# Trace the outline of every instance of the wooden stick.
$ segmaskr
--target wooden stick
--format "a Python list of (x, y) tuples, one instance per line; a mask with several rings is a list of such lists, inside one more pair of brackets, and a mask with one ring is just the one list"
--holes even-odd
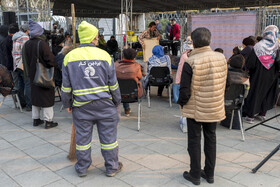
[[(76, 154), (75, 156), (76, 148), (76, 130), (74, 125), (72, 122), (71, 142), (70, 143), (69, 153), (67, 157), (68, 159), (72, 161), (76, 160)], [(73, 2), (71, 5), (72, 21), (72, 25), (73, 41), (73, 48), (77, 47), (76, 46), (76, 34), (75, 17), (75, 8)]]
[(72, 22), (72, 27), (73, 41), (73, 48), (76, 48), (76, 29), (75, 14), (75, 7), (73, 3), (71, 5)]
[(70, 146), (69, 153), (67, 157), (68, 159), (72, 161), (76, 160), (76, 154), (75, 156), (76, 146), (76, 130), (74, 124), (72, 124), (71, 140)]

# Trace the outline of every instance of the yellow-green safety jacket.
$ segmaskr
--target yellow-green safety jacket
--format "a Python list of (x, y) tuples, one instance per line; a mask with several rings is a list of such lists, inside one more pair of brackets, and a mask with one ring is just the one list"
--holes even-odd
[(79, 107), (88, 103), (94, 100), (100, 100), (98, 99), (108, 98), (112, 99), (115, 105), (119, 105), (121, 101), (121, 97), (119, 88), (116, 76), (115, 68), (113, 60), (107, 52), (101, 49), (96, 47), (92, 44), (88, 43), (89, 44), (82, 44), (77, 48), (73, 50), (65, 56), (64, 60), (64, 64), (62, 68), (62, 73), (63, 77), (62, 84), (62, 101), (65, 108), (75, 107)]

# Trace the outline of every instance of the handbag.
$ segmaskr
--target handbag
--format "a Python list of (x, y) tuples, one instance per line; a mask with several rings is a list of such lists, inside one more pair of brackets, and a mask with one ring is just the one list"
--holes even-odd
[(54, 88), (55, 86), (54, 79), (53, 81), (54, 73), (54, 67), (48, 68), (46, 68), (43, 64), (39, 62), (39, 46), (41, 41), (38, 42), (37, 50), (37, 54), (36, 71), (35, 76), (33, 82), (34, 85), (44, 88)]

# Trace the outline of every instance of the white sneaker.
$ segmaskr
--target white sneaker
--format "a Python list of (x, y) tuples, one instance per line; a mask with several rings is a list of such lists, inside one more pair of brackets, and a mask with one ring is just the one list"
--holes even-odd
[(247, 116), (245, 117), (243, 117), (243, 122), (250, 123), (248, 124), (253, 124), (254, 122), (254, 118), (251, 118)]
[(254, 118), (260, 121), (265, 121), (266, 119), (266, 117), (264, 116), (258, 115)]

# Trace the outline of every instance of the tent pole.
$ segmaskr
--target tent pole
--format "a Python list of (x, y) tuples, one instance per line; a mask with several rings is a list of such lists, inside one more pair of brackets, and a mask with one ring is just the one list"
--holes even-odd
[[(130, 30), (133, 31), (132, 24), (133, 20), (132, 22), (133, 19), (132, 14), (133, 16), (132, 12), (133, 14), (133, 0), (130, 0), (130, 7), (131, 11), (130, 24), (131, 25)], [(132, 34), (130, 35), (131, 37), (130, 44), (130, 48), (132, 48)]]
[(124, 42), (123, 38), (124, 40), (123, 29), (123, 0), (121, 0), (121, 12), (120, 21), (120, 25), (121, 39), (121, 60), (123, 57), (122, 58), (123, 53), (123, 47), (124, 43), (123, 40)]

